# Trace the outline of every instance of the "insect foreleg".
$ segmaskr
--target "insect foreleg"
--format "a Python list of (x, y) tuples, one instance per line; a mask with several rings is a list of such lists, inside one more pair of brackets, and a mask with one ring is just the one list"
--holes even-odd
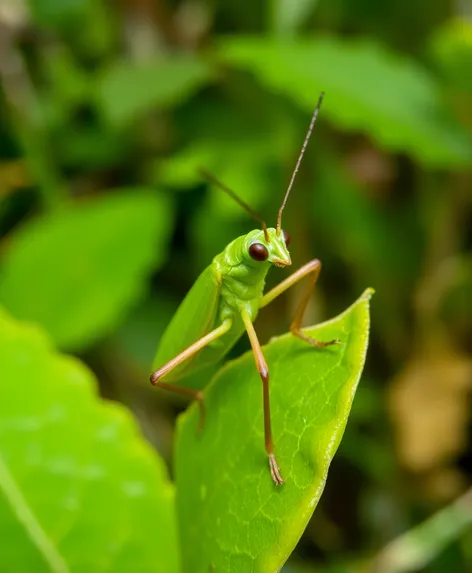
[(280, 485), (284, 483), (275, 457), (274, 450), (271, 427), (269, 386), (269, 371), (256, 333), (250, 317), (244, 312), (242, 312), (242, 319), (249, 337), (257, 368), (261, 378), (263, 386), (263, 401), (264, 423), (265, 447), (267, 453), (269, 457), (269, 463), (271, 475), (276, 485)]
[(180, 395), (188, 396), (198, 401), (201, 412), (201, 422), (200, 426), (202, 427), (204, 423), (205, 413), (203, 399), (201, 391), (194, 390), (177, 386), (172, 383), (167, 383), (160, 381), (163, 377), (186, 360), (192, 357), (203, 348), (223, 335), (231, 329), (232, 323), (232, 319), (227, 319), (218, 327), (198, 340), (160, 368), (152, 373), (150, 377), (150, 382), (157, 387), (162, 388)]
[(339, 343), (339, 340), (323, 341), (319, 341), (308, 336), (301, 331), (301, 323), (308, 303), (321, 270), (321, 263), (318, 259), (314, 259), (303, 266), (278, 285), (272, 289), (262, 297), (260, 307), (261, 308), (267, 305), (277, 297), (306, 276), (310, 276), (310, 280), (306, 291), (300, 302), (295, 314), (295, 316), (290, 326), (290, 330), (294, 335), (303, 340), (316, 347), (324, 347)]

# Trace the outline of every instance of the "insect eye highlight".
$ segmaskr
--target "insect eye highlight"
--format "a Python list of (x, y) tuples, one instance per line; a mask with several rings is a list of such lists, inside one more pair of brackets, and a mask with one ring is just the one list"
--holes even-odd
[(284, 230), (282, 230), (282, 231), (284, 238), (285, 244), (288, 248), (289, 244), (290, 246), (291, 238), (288, 232)]
[(268, 259), (269, 254), (267, 249), (263, 244), (259, 243), (254, 243), (250, 245), (249, 250), (250, 257), (257, 261), (264, 261)]

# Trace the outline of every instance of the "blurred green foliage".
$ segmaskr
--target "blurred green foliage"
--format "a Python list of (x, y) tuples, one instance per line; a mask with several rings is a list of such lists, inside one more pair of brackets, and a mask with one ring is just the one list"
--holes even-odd
[[(16, 233), (3, 261), (2, 278), (0, 286), (0, 298), (5, 306), (18, 317), (37, 322), (45, 326), (59, 347), (76, 350), (89, 346), (109, 331), (133, 302), (142, 297), (143, 281), (151, 269), (162, 262), (169, 232), (171, 213), (166, 198), (150, 194), (148, 189), (142, 190), (135, 188), (127, 194), (121, 190), (115, 194), (98, 198), (92, 202), (70, 205), (31, 221)], [(29, 284), (31, 288), (17, 288)], [(161, 245), (161, 252), (155, 247)], [(34, 285), (30, 282), (34, 276)]]
[[(364, 1), (270, 0), (261, 3), (195, 0), (145, 0), (116, 3), (104, 0), (4, 0), (0, 4), (0, 303), (12, 317), (43, 327), (59, 348), (78, 353), (99, 380), (101, 395), (124, 403), (133, 411), (147, 439), (170, 461), (175, 415), (185, 404), (148, 387), (147, 379), (158, 340), (173, 312), (200, 272), (233, 238), (250, 230), (254, 223), (226, 197), (200, 180), (195, 167), (206, 166), (273, 224), (320, 90), (326, 91), (325, 102), (284, 216), (284, 226), (292, 235), (291, 252), (295, 267), (316, 256), (324, 265), (306, 323), (336, 315), (368, 285), (376, 288), (367, 372), (354, 403), (350, 422), (318, 508), (286, 570), (342, 571), (371, 570), (386, 543), (436, 513), (467, 489), (472, 468), (470, 406), (472, 319), (472, 20), (465, 4), (449, 2)], [(421, 566), (424, 571), (466, 571), (472, 569), (471, 534), (458, 520), (446, 545), (432, 535)], [(296, 289), (260, 315), (256, 327), (262, 341), (286, 330), (300, 292)], [(0, 362), (1, 394), (4, 404), (42, 404), (34, 393), (3, 387), (5, 363)], [(42, 352), (37, 375), (47, 378), (51, 351)], [(23, 374), (25, 389), (36, 380), (33, 365)], [(155, 526), (150, 525), (149, 555), (157, 548)], [(16, 447), (2, 430), (0, 449)], [(232, 353), (233, 358), (249, 347), (244, 338)], [(398, 553), (380, 571), (394, 571)], [(36, 335), (25, 334), (25, 347), (36, 344)], [(283, 271), (272, 272), (269, 285), (282, 279)], [(118, 519), (119, 508), (108, 508), (110, 519)]]

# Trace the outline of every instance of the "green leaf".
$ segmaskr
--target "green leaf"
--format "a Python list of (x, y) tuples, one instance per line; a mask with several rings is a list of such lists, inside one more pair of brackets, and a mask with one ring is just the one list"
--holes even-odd
[(341, 345), (320, 350), (310, 347), (289, 334), (273, 340), (263, 349), (271, 374), (270, 390), (275, 451), (286, 484), (276, 488), (271, 478), (264, 449), (261, 383), (251, 352), (228, 364), (218, 372), (205, 394), (207, 417), (203, 433), (197, 437), (198, 410), (194, 404), (179, 420), (176, 456), (177, 506), (183, 554), (184, 572), (207, 573), (212, 565), (215, 571), (230, 571), (234, 573), (256, 571), (267, 573), (278, 571), (296, 545), (306, 526), (323, 491), (329, 465), (342, 437), (366, 355), (369, 324), (369, 300), (373, 291), (369, 288), (350, 308), (334, 319), (306, 331), (321, 340), (341, 339)]
[(140, 116), (156, 107), (172, 107), (191, 97), (196, 91), (210, 80), (213, 74), (211, 67), (202, 60), (187, 56), (169, 56), (163, 61), (152, 61), (140, 64), (126, 61), (120, 61), (109, 67), (98, 81), (97, 86), (97, 104), (106, 120), (115, 128), (122, 128), (128, 126)]
[(319, 91), (327, 91), (322, 114), (342, 129), (365, 132), (387, 149), (411, 154), (423, 163), (432, 166), (468, 166), (472, 158), (472, 140), (463, 128), (452, 120), (440, 100), (440, 88), (435, 79), (428, 71), (412, 60), (395, 54), (372, 41), (344, 40), (328, 37), (300, 41), (263, 38), (240, 37), (222, 41), (219, 53), (225, 60), (254, 73), (262, 84), (287, 96), (308, 112), (313, 112)]
[(56, 353), (45, 335), (35, 327), (18, 323), (0, 309), (0, 385), (2, 398), (0, 402), (0, 529), (2, 533), (2, 549), (0, 553), (0, 571), (20, 573), (112, 572), (172, 573), (179, 570), (173, 487), (168, 480), (163, 463), (139, 434), (132, 418), (122, 406), (102, 401), (96, 395), (96, 382), (91, 372), (78, 360)]
[(119, 193), (81, 203), (74, 204), (27, 223), (13, 237), (0, 269), (0, 300), (16, 317), (37, 322), (44, 326), (59, 347), (76, 350), (82, 349), (107, 333), (120, 321), (124, 312), (142, 295), (147, 277), (151, 271), (163, 262), (170, 227), (171, 211), (166, 198), (144, 190), (134, 189), (133, 192)]

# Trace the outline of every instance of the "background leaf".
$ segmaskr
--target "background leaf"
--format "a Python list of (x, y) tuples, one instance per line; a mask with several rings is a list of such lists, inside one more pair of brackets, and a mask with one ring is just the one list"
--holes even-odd
[(145, 190), (135, 189), (131, 192), (113, 195), (69, 206), (27, 223), (14, 236), (0, 268), (0, 300), (16, 317), (38, 322), (46, 328), (57, 344), (63, 348), (79, 350), (105, 334), (118, 322), (127, 308), (143, 294), (145, 280), (153, 267), (162, 264), (171, 224), (171, 211), (166, 198)]
[(168, 481), (164, 465), (138, 434), (133, 420), (121, 406), (100, 401), (95, 395), (95, 379), (88, 369), (77, 360), (55, 353), (45, 335), (36, 328), (15, 322), (2, 310), (0, 314), (0, 374), (2, 398), (0, 402), (0, 529), (3, 541), (0, 556), (0, 571), (35, 572), (152, 572), (172, 573), (178, 571), (178, 557), (173, 488)]
[(211, 67), (204, 60), (193, 57), (176, 55), (159, 61), (153, 61), (138, 64), (126, 61), (120, 61), (105, 71), (97, 84), (97, 103), (105, 119), (115, 128), (122, 128), (135, 120), (141, 115), (155, 107), (165, 107), (175, 105), (190, 97), (203, 85), (209, 81), (212, 75)]
[(369, 324), (369, 301), (372, 291), (368, 290), (347, 311), (330, 321), (307, 331), (321, 340), (342, 339), (342, 345), (318, 351), (289, 335), (282, 336), (263, 348), (271, 373), (271, 405), (276, 454), (286, 483), (277, 489), (272, 482), (263, 446), (261, 384), (251, 352), (222, 368), (205, 394), (208, 415), (203, 433), (197, 438), (198, 411), (195, 406), (180, 418), (176, 454), (177, 503), (185, 572), (206, 573), (212, 565), (216, 570), (237, 572), (258, 571), (268, 573), (278, 571), (298, 541), (323, 491), (329, 465), (342, 437), (366, 355)]
[(416, 62), (388, 51), (377, 43), (364, 40), (349, 41), (327, 36), (309, 40), (285, 41), (259, 37), (239, 37), (221, 41), (219, 54), (229, 63), (253, 72), (264, 85), (289, 97), (298, 105), (310, 112), (314, 110), (317, 94), (324, 89), (328, 96), (323, 107), (323, 117), (328, 117), (340, 128), (365, 132), (389, 150), (409, 152), (425, 164), (441, 166), (469, 164), (472, 157), (472, 139), (459, 125), (450, 119), (440, 101), (439, 87), (434, 78)]

